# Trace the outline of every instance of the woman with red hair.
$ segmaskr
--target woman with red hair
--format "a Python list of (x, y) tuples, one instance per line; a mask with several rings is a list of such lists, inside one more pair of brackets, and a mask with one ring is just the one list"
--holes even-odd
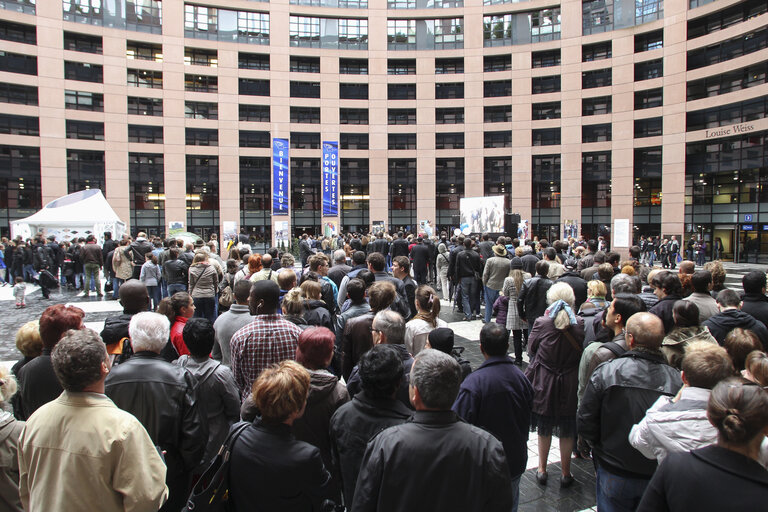
[(263, 267), (261, 254), (255, 253), (248, 258), (248, 262), (246, 266), (245, 266), (235, 274), (234, 281), (235, 284), (243, 279), (251, 280), (250, 279), (253, 275), (262, 270)]
[(62, 304), (57, 304), (49, 307), (42, 314), (39, 323), (39, 331), (43, 344), (43, 351), (41, 355), (35, 358), (21, 368), (18, 377), (19, 385), (21, 389), (19, 402), (20, 406), (17, 416), (22, 419), (26, 419), (41, 406), (57, 398), (63, 390), (54, 372), (51, 360), (51, 353), (54, 347), (69, 329), (83, 329), (84, 311), (79, 308)]

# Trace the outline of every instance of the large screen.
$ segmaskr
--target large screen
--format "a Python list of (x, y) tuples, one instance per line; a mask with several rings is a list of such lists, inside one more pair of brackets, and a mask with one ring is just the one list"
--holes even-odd
[(464, 234), (475, 233), (504, 233), (504, 196), (493, 196), (489, 197), (460, 198), (460, 228)]

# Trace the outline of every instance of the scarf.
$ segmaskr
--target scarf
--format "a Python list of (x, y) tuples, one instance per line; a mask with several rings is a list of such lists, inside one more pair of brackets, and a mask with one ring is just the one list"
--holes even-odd
[(576, 317), (573, 310), (569, 304), (562, 300), (559, 300), (550, 305), (550, 307), (546, 310), (546, 314), (548, 314), (549, 318), (554, 319), (561, 310), (565, 310), (569, 317), (569, 321), (570, 325), (576, 325), (577, 323)]

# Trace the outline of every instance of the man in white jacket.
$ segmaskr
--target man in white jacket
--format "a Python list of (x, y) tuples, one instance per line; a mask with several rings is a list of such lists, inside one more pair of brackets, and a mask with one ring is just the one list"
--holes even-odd
[(735, 374), (734, 367), (725, 349), (717, 345), (706, 342), (695, 342), (687, 345), (682, 365), (682, 379), (684, 384), (675, 398), (661, 396), (647, 412), (645, 417), (630, 430), (629, 439), (632, 446), (649, 459), (655, 459), (660, 463), (671, 452), (687, 452), (716, 442), (718, 433), (707, 418), (707, 405), (711, 389), (720, 381)]

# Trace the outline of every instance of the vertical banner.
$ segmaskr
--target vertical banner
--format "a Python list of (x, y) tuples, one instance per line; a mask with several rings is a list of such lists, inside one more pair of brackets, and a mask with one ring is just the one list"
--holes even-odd
[(322, 195), (323, 209), (322, 215), (331, 217), (339, 215), (338, 200), (339, 169), (338, 166), (338, 142), (334, 141), (323, 141), (323, 191)]
[(274, 138), (273, 141), (273, 198), (272, 215), (289, 215), (288, 190), (289, 164), (289, 140)]

